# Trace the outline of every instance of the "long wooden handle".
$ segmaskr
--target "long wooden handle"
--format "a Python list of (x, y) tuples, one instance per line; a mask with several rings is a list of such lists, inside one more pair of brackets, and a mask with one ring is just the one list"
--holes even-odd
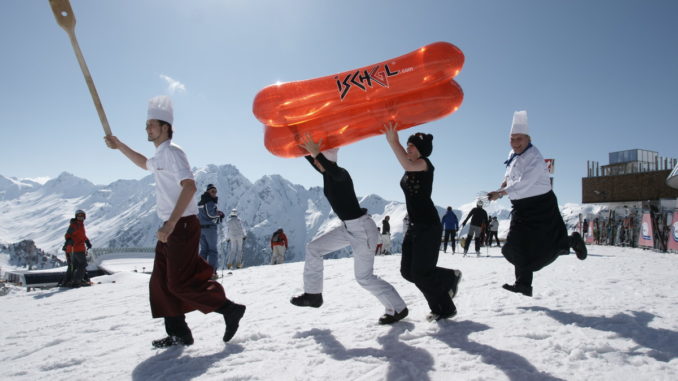
[(76, 21), (69, 0), (49, 0), (53, 12), (57, 22), (67, 33), (70, 39), (74, 51), (84, 77), (105, 133), (108, 136), (112, 135), (108, 121), (92, 78), (87, 66), (83, 55), (81, 51), (75, 35), (75, 25)]

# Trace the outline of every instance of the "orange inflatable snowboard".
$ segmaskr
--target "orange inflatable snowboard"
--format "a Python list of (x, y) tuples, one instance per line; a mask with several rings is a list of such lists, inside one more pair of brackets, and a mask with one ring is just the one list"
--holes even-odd
[(400, 57), (358, 69), (315, 79), (272, 85), (265, 88), (258, 93), (254, 100), (253, 111), (258, 120), (265, 124), (265, 145), (270, 152), (280, 157), (296, 157), (308, 154), (298, 146), (302, 136), (309, 132), (315, 141), (323, 139), (322, 150), (345, 145), (379, 134), (385, 122), (391, 120), (398, 122), (400, 130), (443, 117), (455, 111), (462, 103), (463, 93), (460, 87), (452, 78), (458, 74), (464, 62), (463, 53), (454, 45), (444, 42), (438, 42), (423, 47)]

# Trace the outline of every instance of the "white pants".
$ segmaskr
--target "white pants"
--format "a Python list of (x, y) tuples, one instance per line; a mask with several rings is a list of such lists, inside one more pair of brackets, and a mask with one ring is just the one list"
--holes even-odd
[(391, 237), (389, 233), (385, 234), (382, 234), (381, 239), (383, 245), (382, 248), (382, 252), (383, 254), (388, 253), (390, 253), (391, 245)]
[(313, 294), (322, 293), (323, 287), (323, 256), (350, 245), (353, 251), (354, 261), (354, 273), (356, 281), (364, 288), (374, 295), (385, 307), (385, 313), (390, 314), (401, 311), (407, 306), (393, 286), (380, 278), (373, 273), (374, 257), (374, 251), (379, 238), (379, 234), (376, 225), (372, 219), (367, 214), (354, 220), (343, 221), (340, 226), (316, 238), (307, 244), (304, 271), (304, 292)]
[(230, 249), (229, 247), (226, 263), (229, 264), (233, 264), (233, 259), (235, 258), (237, 264), (242, 264), (243, 246), (243, 240), (242, 236), (237, 238), (230, 238)]
[(284, 255), (286, 250), (285, 246), (281, 245), (276, 245), (272, 246), (272, 257), (271, 264), (280, 264), (284, 263)]

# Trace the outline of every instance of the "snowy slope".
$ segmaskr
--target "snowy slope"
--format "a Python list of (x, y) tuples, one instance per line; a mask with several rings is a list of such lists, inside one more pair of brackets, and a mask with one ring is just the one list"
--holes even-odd
[(186, 315), (196, 341), (191, 347), (154, 350), (149, 342), (164, 335), (161, 321), (151, 319), (147, 291), (148, 274), (126, 272), (94, 279), (106, 282), (89, 288), (66, 290), (54, 289), (32, 292), (13, 287), (9, 295), (0, 297), (0, 379), (9, 380), (258, 380), (678, 380), (678, 306), (675, 302), (677, 256), (632, 249), (592, 246), (587, 261), (578, 261), (574, 255), (559, 258), (554, 264), (535, 274), (533, 299), (501, 290), (501, 283), (512, 281), (512, 268), (493, 247), (488, 258), (463, 258), (459, 255), (441, 254), (440, 265), (461, 269), (464, 275), (456, 302), (460, 314), (452, 321), (430, 323), (423, 319), (428, 310), (420, 292), (398, 274), (400, 255), (376, 257), (375, 272), (393, 284), (409, 305), (410, 316), (394, 326), (378, 326), (375, 321), (383, 311), (377, 300), (354, 283), (351, 258), (325, 261), (325, 304), (319, 309), (293, 307), (287, 300), (301, 290), (303, 263), (245, 268), (221, 280), (229, 297), (249, 307), (235, 338), (228, 345), (221, 342), (224, 326), (220, 315), (195, 312)]

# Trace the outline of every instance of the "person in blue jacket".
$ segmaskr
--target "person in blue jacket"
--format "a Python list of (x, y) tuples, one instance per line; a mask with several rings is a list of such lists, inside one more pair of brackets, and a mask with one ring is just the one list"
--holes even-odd
[(453, 255), (455, 253), (456, 243), (456, 235), (458, 228), (458, 219), (456, 215), (453, 211), (451, 206), (448, 206), (446, 214), (443, 216), (441, 221), (443, 225), (444, 233), (444, 237), (443, 250), (445, 253), (448, 244), (448, 240), (451, 240), (451, 246)]
[(198, 215), (201, 227), (200, 246), (200, 256), (207, 261), (213, 270), (213, 277), (215, 280), (217, 276), (218, 262), (217, 239), (218, 225), (224, 218), (224, 213), (218, 210), (217, 204), (218, 200), (217, 193), (217, 188), (212, 184), (208, 184), (206, 190), (201, 196), (198, 206)]

